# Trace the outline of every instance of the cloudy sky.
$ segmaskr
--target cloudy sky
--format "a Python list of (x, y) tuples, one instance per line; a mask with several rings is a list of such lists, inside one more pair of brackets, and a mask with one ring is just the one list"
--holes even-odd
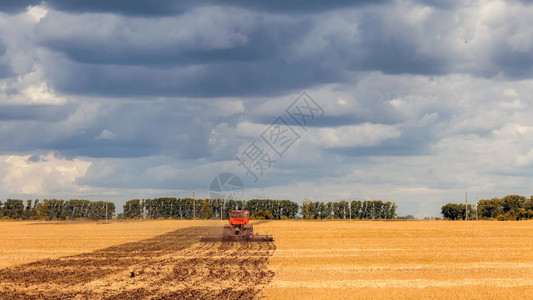
[[(33, 1), (3, 0), (0, 6), (0, 199), (75, 198), (113, 200), (120, 206), (128, 199), (162, 196), (209, 197), (209, 184), (216, 175), (225, 172), (235, 173), (245, 182), (244, 198), (290, 199), (299, 203), (305, 198), (323, 201), (358, 199), (395, 201), (400, 215), (438, 216), (443, 203), (463, 201), (466, 189), (471, 200), (515, 194), (530, 196), (533, 190), (533, 5), (528, 1), (227, 1), (153, 1), (135, 0), (99, 1), (67, 0)], [(304, 91), (322, 111), (316, 110), (305, 126), (298, 126), (286, 111)], [(249, 151), (252, 144), (270, 155), (261, 162), (265, 169), (256, 180), (236, 159)], [(298, 138), (279, 156), (262, 139), (271, 128), (284, 129)], [(270, 127), (280, 117), (286, 126)]]

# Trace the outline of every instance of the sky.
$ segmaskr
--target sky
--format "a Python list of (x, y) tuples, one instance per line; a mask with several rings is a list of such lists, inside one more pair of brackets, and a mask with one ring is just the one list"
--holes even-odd
[(379, 200), (396, 202), (399, 215), (439, 216), (442, 204), (464, 202), (466, 190), (470, 202), (513, 194), (530, 196), (533, 192), (533, 5), (532, 1), (363, 1), (230, 1), (52, 0), (0, 1), (0, 200), (46, 198), (112, 200), (120, 207), (128, 199), (170, 196), (208, 198), (212, 180), (222, 173), (234, 173), (243, 183), (242, 199), (263, 198), (301, 201)]

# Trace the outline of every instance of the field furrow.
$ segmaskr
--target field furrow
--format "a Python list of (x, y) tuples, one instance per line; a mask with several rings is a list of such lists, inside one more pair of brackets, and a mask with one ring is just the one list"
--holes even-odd
[(270, 282), (275, 273), (269, 269), (268, 263), (275, 250), (274, 243), (199, 242), (199, 236), (206, 232), (206, 227), (198, 226), (178, 230), (141, 241), (128, 243), (78, 255), (43, 260), (0, 270), (0, 298), (21, 299), (102, 299), (174, 298), (231, 299), (247, 299), (256, 297), (263, 287)]

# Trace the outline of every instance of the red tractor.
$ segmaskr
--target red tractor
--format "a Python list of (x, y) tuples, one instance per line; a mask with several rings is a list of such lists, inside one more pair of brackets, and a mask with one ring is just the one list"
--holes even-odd
[(229, 224), (224, 225), (223, 236), (224, 239), (227, 239), (235, 237), (243, 237), (247, 239), (253, 236), (253, 225), (249, 223), (249, 212), (245, 211), (231, 210), (228, 215), (229, 217)]
[[(249, 223), (249, 211), (245, 210), (231, 210), (228, 215), (229, 217), (229, 224), (224, 225), (223, 231), (222, 240), (227, 241), (238, 241), (242, 240), (249, 241), (273, 241), (274, 237), (271, 235), (261, 235), (253, 233), (253, 225)], [(211, 236), (207, 235), (201, 238), (202, 241), (212, 241), (219, 240), (221, 236)]]

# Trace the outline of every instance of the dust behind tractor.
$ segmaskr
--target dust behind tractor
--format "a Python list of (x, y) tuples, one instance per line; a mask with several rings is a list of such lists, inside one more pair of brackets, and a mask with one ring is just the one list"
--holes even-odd
[(222, 236), (218, 235), (208, 235), (201, 237), (201, 241), (242, 241), (263, 242), (267, 242), (274, 241), (274, 235), (264, 235), (254, 234), (253, 229), (253, 225), (249, 223), (249, 211), (245, 210), (231, 210), (228, 215), (229, 219), (229, 224), (224, 225), (223, 232)]

